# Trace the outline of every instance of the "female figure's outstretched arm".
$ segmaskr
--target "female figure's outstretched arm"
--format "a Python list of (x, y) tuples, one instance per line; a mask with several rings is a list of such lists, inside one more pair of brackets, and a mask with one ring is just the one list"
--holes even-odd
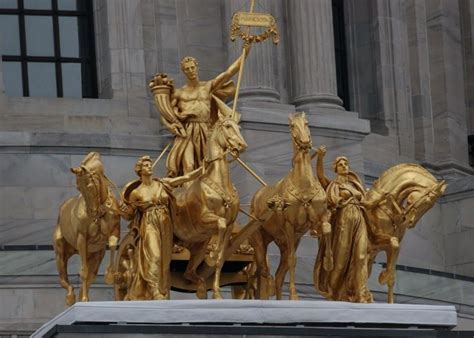
[(328, 185), (329, 185), (330, 181), (325, 175), (324, 168), (324, 157), (327, 151), (327, 149), (325, 145), (321, 145), (317, 150), (317, 156), (316, 171), (318, 179), (320, 183), (323, 187), (325, 189), (327, 189)]

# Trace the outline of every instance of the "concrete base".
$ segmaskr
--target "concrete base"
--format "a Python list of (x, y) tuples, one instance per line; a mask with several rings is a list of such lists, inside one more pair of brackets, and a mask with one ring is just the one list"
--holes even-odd
[[(269, 327), (285, 325), (290, 326), (350, 327), (375, 328), (430, 328), (447, 329), (456, 326), (457, 318), (454, 306), (411, 305), (399, 304), (358, 304), (342, 302), (312, 301), (279, 301), (237, 300), (178, 300), (172, 301), (97, 302), (77, 303), (44, 325), (31, 336), (34, 337), (47, 337), (57, 333), (59, 328), (74, 326), (76, 334), (81, 332), (76, 330), (82, 325), (87, 324), (89, 333), (94, 333), (94, 326), (98, 329), (97, 333), (106, 333), (103, 329), (105, 325), (134, 327), (156, 325), (176, 326), (203, 325), (209, 327), (209, 333), (213, 332), (211, 327), (217, 325), (264, 326)], [(145, 333), (139, 330), (134, 333)]]

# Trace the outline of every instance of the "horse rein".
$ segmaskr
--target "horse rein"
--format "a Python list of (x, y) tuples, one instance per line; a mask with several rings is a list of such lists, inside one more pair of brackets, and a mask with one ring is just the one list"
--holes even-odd
[(309, 151), (312, 147), (312, 141), (310, 136), (310, 142), (309, 142), (306, 144), (302, 144), (299, 137), (296, 136), (298, 136), (296, 132), (295, 132), (292, 130), (297, 126), (290, 124), (291, 134), (292, 138), (295, 143), (298, 150), (307, 151)]
[[(405, 216), (413, 209), (416, 209), (427, 196), (432, 194), (436, 195), (436, 193), (430, 188), (423, 194), (420, 197), (416, 202), (410, 205), (406, 209), (402, 209), (397, 201), (396, 201), (394, 196), (390, 193), (381, 195), (386, 195), (385, 199), (389, 199), (397, 211), (400, 216), (404, 218), (401, 219), (405, 220)], [(399, 220), (397, 221), (393, 212), (388, 208), (384, 206), (379, 206), (380, 210), (384, 212), (390, 219), (394, 225), (395, 230), (404, 222)], [(380, 194), (380, 192), (375, 188), (376, 192)]]
[[(96, 201), (98, 206), (97, 211), (95, 215), (89, 215), (93, 220), (96, 224), (102, 216), (103, 217), (108, 210), (114, 210), (112, 207), (112, 200), (110, 192), (109, 187), (107, 187), (107, 195), (103, 203), (101, 203), (101, 188), (96, 182), (94, 178), (95, 175), (99, 176), (95, 172), (91, 172), (88, 168), (82, 165), (81, 168), (83, 168), (86, 173), (89, 177), (92, 182), (97, 193)], [(110, 180), (106, 178), (106, 180), (110, 182)]]
[[(229, 141), (229, 137), (225, 137), (226, 146), (226, 150), (212, 159), (207, 158), (203, 159), (205, 164), (209, 164), (215, 161), (223, 158), (229, 153), (230, 153), (235, 157), (238, 157), (238, 151), (235, 149), (231, 149), (231, 145)], [(214, 128), (222, 128), (224, 123), (225, 122), (229, 120), (235, 122), (232, 118), (227, 118), (222, 121), (217, 122)], [(234, 156), (234, 155), (235, 150), (237, 152), (236, 156)]]

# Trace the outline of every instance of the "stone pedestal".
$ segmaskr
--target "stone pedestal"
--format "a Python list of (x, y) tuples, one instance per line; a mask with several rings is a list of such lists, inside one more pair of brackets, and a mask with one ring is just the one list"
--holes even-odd
[[(413, 305), (399, 304), (358, 304), (342, 302), (314, 301), (271, 301), (249, 300), (178, 300), (176, 301), (145, 301), (77, 303), (44, 325), (31, 336), (34, 337), (62, 337), (83, 336), (94, 337), (115, 336), (119, 334), (124, 337), (161, 333), (188, 334), (204, 334), (208, 336), (237, 335), (263, 336), (263, 334), (290, 336), (295, 334), (316, 336), (326, 330), (324, 336), (331, 336), (328, 331), (331, 327), (338, 336), (360, 336), (362, 330), (367, 335), (365, 328), (377, 328), (377, 337), (384, 337), (383, 331), (395, 327), (409, 329), (410, 335), (417, 329), (450, 329), (458, 323), (454, 306)], [(402, 333), (396, 336), (410, 336)]]

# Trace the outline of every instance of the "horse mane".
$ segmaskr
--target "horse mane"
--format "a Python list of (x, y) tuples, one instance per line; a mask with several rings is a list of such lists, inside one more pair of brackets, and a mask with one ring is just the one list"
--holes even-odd
[(98, 175), (102, 178), (107, 186), (107, 188), (113, 188), (118, 192), (120, 191), (119, 190), (115, 184), (113, 182), (105, 173), (102, 162), (100, 153), (96, 152), (91, 152), (86, 155), (86, 156), (81, 163), (81, 165), (85, 167), (90, 171), (97, 174)]
[(97, 152), (91, 152), (86, 155), (86, 156), (81, 163), (81, 165), (85, 167), (90, 171), (101, 175), (104, 176), (104, 172), (103, 165), (102, 163), (100, 154)]
[(374, 187), (380, 185), (388, 179), (395, 174), (399, 175), (402, 167), (406, 171), (411, 171), (421, 175), (430, 180), (436, 181), (436, 179), (429, 171), (418, 164), (410, 163), (402, 163), (391, 167), (382, 173), (382, 175), (375, 181), (373, 185)]

